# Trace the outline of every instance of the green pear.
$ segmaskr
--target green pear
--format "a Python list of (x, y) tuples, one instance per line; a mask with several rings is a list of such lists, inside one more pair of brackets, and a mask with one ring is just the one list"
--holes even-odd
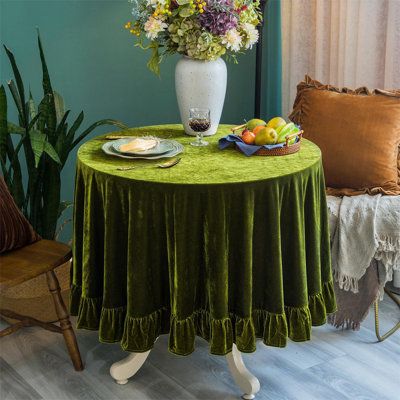
[(250, 119), (246, 124), (246, 128), (251, 131), (256, 127), (260, 125), (265, 126), (266, 124), (266, 122), (260, 119)]
[(262, 145), (271, 145), (276, 143), (278, 138), (278, 136), (274, 128), (269, 127), (265, 127), (258, 132), (255, 138), (255, 145), (261, 146)]
[(267, 124), (267, 127), (270, 127), (274, 129), (278, 132), (278, 128), (286, 125), (286, 121), (281, 117), (275, 117), (271, 119), (270, 119)]

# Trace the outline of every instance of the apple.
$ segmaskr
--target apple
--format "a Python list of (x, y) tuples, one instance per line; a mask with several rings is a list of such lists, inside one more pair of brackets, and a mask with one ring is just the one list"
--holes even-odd
[(254, 144), (255, 139), (256, 135), (251, 131), (247, 129), (245, 129), (242, 133), (241, 137), (244, 143), (249, 144)]

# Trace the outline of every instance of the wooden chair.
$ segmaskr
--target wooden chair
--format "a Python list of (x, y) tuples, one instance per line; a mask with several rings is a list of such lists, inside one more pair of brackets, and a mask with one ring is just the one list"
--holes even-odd
[(65, 342), (67, 348), (75, 370), (79, 371), (83, 370), (83, 366), (79, 350), (74, 331), (72, 327), (66, 307), (61, 296), (59, 283), (56, 275), (54, 269), (70, 260), (72, 255), (71, 250), (67, 245), (54, 241), (42, 239), (34, 243), (21, 248), (0, 255), (0, 292), (11, 287), (22, 283), (38, 276), (42, 274), (46, 274), (48, 287), (53, 299), (56, 312), (60, 326), (52, 323), (44, 322), (28, 316), (17, 314), (10, 310), (0, 308), (0, 315), (9, 318), (19, 321), (18, 322), (0, 331), (0, 337), (3, 337), (16, 331), (23, 327), (38, 326), (49, 331), (63, 334)]

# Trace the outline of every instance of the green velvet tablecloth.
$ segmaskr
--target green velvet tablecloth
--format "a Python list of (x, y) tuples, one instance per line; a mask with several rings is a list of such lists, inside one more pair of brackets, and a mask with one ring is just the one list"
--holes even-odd
[(159, 334), (169, 334), (169, 348), (173, 353), (187, 355), (194, 350), (195, 334), (209, 341), (211, 353), (223, 355), (230, 351), (234, 342), (241, 352), (255, 352), (257, 336), (267, 345), (285, 347), (288, 337), (295, 341), (310, 340), (311, 326), (325, 324), (327, 314), (335, 311), (335, 300), (332, 283), (325, 189), (320, 149), (304, 139), (299, 153), (282, 157), (247, 157), (232, 148), (221, 151), (217, 148), (218, 139), (229, 132), (229, 126), (221, 126), (216, 136), (207, 138), (209, 147), (199, 148), (188, 145), (194, 139), (185, 135), (180, 124), (130, 129), (126, 135), (149, 134), (176, 139), (185, 145), (182, 161), (171, 169), (148, 168), (119, 172), (116, 167), (150, 162), (125, 160), (103, 154), (101, 147), (105, 141), (100, 137), (85, 143), (78, 151), (74, 216), (74, 260), (71, 313), (78, 316), (78, 328), (99, 330), (99, 339), (103, 342), (120, 342), (124, 350), (142, 352), (151, 349)]

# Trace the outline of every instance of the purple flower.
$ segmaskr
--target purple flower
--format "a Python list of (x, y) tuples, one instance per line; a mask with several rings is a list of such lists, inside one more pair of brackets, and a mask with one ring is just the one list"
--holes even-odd
[(208, 30), (212, 33), (218, 35), (224, 35), (227, 31), (236, 27), (238, 23), (237, 17), (234, 14), (226, 12), (216, 12), (212, 10), (208, 10), (206, 9), (204, 13), (200, 15), (200, 20), (201, 26)]

